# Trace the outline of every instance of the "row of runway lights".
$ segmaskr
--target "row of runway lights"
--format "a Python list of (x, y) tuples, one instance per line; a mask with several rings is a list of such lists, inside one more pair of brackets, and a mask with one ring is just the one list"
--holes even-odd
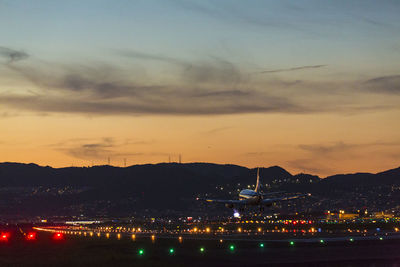
[[(37, 239), (37, 235), (36, 232), (31, 232), (27, 233), (23, 232), (22, 233), (24, 237), (27, 241), (33, 241)], [(3, 242), (8, 242), (11, 238), (11, 233), (7, 232), (4, 232), (0, 234), (0, 241)], [(61, 233), (57, 232), (52, 235), (53, 240), (62, 240), (64, 239), (64, 235)]]
[[(63, 233), (64, 234), (82, 235), (82, 231), (76, 232), (78, 231), (61, 231), (52, 229), (40, 228), (35, 228), (36, 230), (41, 231), (54, 232), (53, 239), (58, 240), (64, 239)], [(229, 249), (232, 253), (236, 249), (235, 245), (231, 244), (229, 245)], [(145, 251), (143, 248), (142, 248), (138, 250), (138, 254), (139, 256), (144, 255)], [(169, 255), (170, 253), (171, 255), (175, 253), (175, 249), (170, 247), (169, 251)], [(206, 252), (205, 251), (205, 247), (200, 247), (199, 251), (202, 253)], [(324, 239), (320, 239), (318, 242), (321, 244), (325, 244), (326, 243)], [(157, 236), (153, 235), (149, 238), (154, 242)], [(290, 247), (295, 245), (295, 241), (289, 241), (289, 242)], [(261, 242), (260, 244), (259, 242), (259, 248), (264, 248), (265, 244)], [(8, 236), (1, 234), (0, 239), (7, 238), (8, 240)], [(121, 239), (121, 234), (119, 233), (116, 235), (117, 239)], [(134, 234), (131, 236), (132, 240), (136, 240), (136, 235)], [(180, 243), (182, 243), (183, 239), (180, 235), (178, 239)], [(110, 238), (110, 233), (105, 233), (106, 238)], [(353, 242), (355, 241), (354, 238), (349, 238), (348, 241)], [(90, 237), (94, 236), (94, 232), (89, 232)], [(101, 234), (99, 231), (96, 235), (101, 238)], [(222, 243), (225, 241), (221, 238), (218, 242)], [(87, 232), (83, 232), (83, 236), (87, 236)], [(384, 237), (379, 237), (379, 240), (382, 241)], [(36, 235), (35, 233), (35, 237), (36, 239)]]
[[(135, 233), (167, 233), (176, 234), (180, 233), (201, 234), (210, 234), (223, 233), (227, 234), (232, 233), (252, 233), (256, 235), (258, 234), (273, 233), (301, 233), (305, 234), (308, 233), (327, 232), (331, 232), (331, 230), (324, 230), (320, 228), (316, 228), (312, 227), (309, 229), (285, 229), (287, 228), (267, 230), (260, 227), (254, 230), (247, 230), (240, 227), (234, 230), (228, 230), (222, 227), (217, 230), (213, 230), (208, 227), (202, 229), (196, 227), (187, 230), (177, 231), (166, 231), (146, 230), (139, 228), (132, 228), (131, 232), (129, 227), (128, 231), (119, 229), (106, 228), (104, 229), (100, 228), (98, 232), (112, 232), (117, 233), (121, 232), (125, 233), (130, 232)], [(366, 229), (346, 229), (347, 232), (367, 233), (369, 231)], [(395, 233), (399, 231), (399, 227), (395, 227), (394, 229)], [(84, 229), (77, 228), (75, 231), (79, 231)], [(376, 228), (376, 231), (380, 231), (380, 228)]]

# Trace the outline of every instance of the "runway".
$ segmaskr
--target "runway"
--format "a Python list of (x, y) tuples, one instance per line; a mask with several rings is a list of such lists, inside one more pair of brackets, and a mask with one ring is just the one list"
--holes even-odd
[[(41, 226), (33, 229), (24, 229), (11, 231), (8, 240), (0, 242), (0, 266), (51, 266), (57, 263), (58, 266), (111, 266), (189, 266), (260, 266), (394, 266), (400, 259), (397, 252), (400, 245), (400, 234), (395, 231), (382, 231), (378, 233), (371, 231), (350, 235), (341, 232), (328, 235), (321, 233), (311, 233), (295, 237), (299, 233), (245, 233), (216, 234), (211, 231), (199, 234), (188, 233), (184, 234), (154, 233), (140, 228), (141, 232), (128, 232), (122, 228), (97, 231), (93, 229), (71, 229), (74, 227), (58, 226), (45, 227)], [(34, 230), (36, 235), (35, 239), (29, 239), (22, 233), (29, 233)]]

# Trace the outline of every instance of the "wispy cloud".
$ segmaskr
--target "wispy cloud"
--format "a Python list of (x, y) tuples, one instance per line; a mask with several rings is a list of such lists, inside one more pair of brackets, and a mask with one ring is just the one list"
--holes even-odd
[(0, 118), (7, 118), (14, 117), (18, 116), (18, 113), (2, 112), (0, 112)]
[(266, 9), (259, 9), (243, 10), (243, 6), (230, 3), (226, 4), (222, 1), (210, 2), (187, 0), (169, 0), (179, 7), (191, 12), (200, 14), (219, 21), (225, 21), (231, 23), (247, 24), (251, 26), (264, 28), (266, 27), (277, 28), (285, 30), (293, 30), (305, 32), (308, 32), (308, 29), (302, 28), (297, 25), (290, 23), (286, 20), (277, 18), (273, 15), (268, 16), (270, 10)]
[(11, 63), (28, 58), (30, 56), (25, 52), (12, 49), (5, 47), (1, 47), (0, 45), (0, 55), (6, 58), (7, 59), (7, 63)]
[[(137, 150), (137, 146), (148, 145), (152, 144), (154, 141), (140, 140), (131, 140), (119, 141), (114, 138), (108, 137), (104, 137), (96, 140), (85, 138), (77, 138), (65, 140), (54, 144), (50, 144), (49, 146), (56, 150), (66, 154), (75, 158), (87, 160), (105, 160), (109, 157), (114, 158), (136, 157), (139, 156), (150, 155), (154, 156), (165, 155), (162, 153), (145, 153)], [(128, 151), (130, 150), (135, 150), (135, 152)]]
[(328, 65), (312, 65), (308, 66), (303, 66), (290, 68), (282, 69), (268, 70), (259, 72), (257, 73), (265, 74), (272, 73), (285, 72), (296, 71), (308, 69), (314, 69), (321, 68), (326, 66)]
[[(260, 113), (304, 113), (331, 112), (348, 114), (394, 108), (393, 104), (384, 102), (380, 104), (353, 101), (360, 95), (371, 90), (360, 90), (360, 84), (389, 86), (396, 92), (398, 76), (382, 77), (356, 83), (297, 81), (265, 77), (262, 75), (254, 80), (236, 64), (219, 58), (211, 58), (207, 61), (197, 61), (191, 62), (170, 57), (134, 52), (125, 56), (133, 59), (154, 60), (176, 65), (175, 79), (171, 80), (152, 82), (152, 79), (143, 79), (130, 70), (106, 63), (76, 64), (62, 64), (38, 62), (22, 52), (7, 48), (0, 55), (8, 61), (3, 65), (15, 73), (17, 80), (22, 78), (33, 85), (24, 92), (5, 91), (0, 94), (0, 104), (10, 109), (43, 113), (60, 113), (102, 115), (206, 115)], [(308, 68), (318, 68), (325, 65), (317, 65), (291, 68), (284, 71), (293, 71)], [(271, 70), (276, 72), (285, 70)]]
[(152, 54), (146, 53), (130, 50), (117, 50), (116, 53), (117, 54), (124, 57), (129, 58), (131, 58), (141, 60), (147, 60), (165, 62), (165, 63), (174, 64), (185, 67), (189, 67), (191, 63), (187, 63), (186, 61), (171, 57), (170, 57), (163, 55)]
[(322, 154), (326, 154), (334, 152), (347, 150), (356, 147), (360, 145), (352, 144), (347, 144), (341, 141), (336, 143), (330, 144), (300, 144), (298, 147), (303, 150), (314, 153)]
[(364, 83), (365, 88), (368, 90), (375, 93), (394, 94), (400, 94), (400, 75), (394, 75), (390, 76), (384, 76), (378, 77), (368, 80)]
[(103, 159), (112, 154), (113, 154), (112, 150), (111, 150), (114, 146), (113, 140), (108, 138), (106, 138), (100, 142), (96, 143), (87, 143), (79, 145), (75, 147), (71, 147), (65, 150), (65, 153), (72, 156), (77, 158), (90, 159), (94, 159), (103, 158)]
[[(12, 63), (7, 66), (32, 83), (38, 89), (34, 95), (8, 93), (0, 95), (0, 104), (22, 110), (45, 112), (79, 113), (108, 115), (117, 114), (156, 114), (193, 115), (208, 114), (212, 115), (263, 112), (308, 112), (308, 108), (301, 107), (285, 97), (273, 96), (265, 92), (252, 90), (244, 88), (238, 89), (228, 88), (242, 80), (241, 74), (233, 64), (223, 60), (216, 59), (208, 64), (194, 63), (184, 65), (183, 73), (179, 84), (151, 85), (143, 85), (143, 81), (134, 81), (120, 74), (117, 67), (107, 64), (88, 66), (76, 65), (78, 66), (38, 65), (32, 67)], [(141, 56), (149, 59), (150, 56)], [(165, 60), (164, 56), (161, 60)]]
[(340, 152), (341, 153), (345, 153), (349, 151), (349, 150), (360, 149), (369, 147), (396, 146), (400, 146), (400, 142), (382, 142), (360, 143), (347, 143), (340, 141), (335, 143), (321, 144), (302, 144), (298, 145), (299, 148), (305, 151), (306, 151), (320, 155), (324, 155), (326, 156), (329, 154)]
[[(337, 169), (343, 168), (344, 162), (346, 162), (348, 166), (350, 162), (354, 164), (354, 167), (346, 168), (352, 169), (359, 164), (360, 159), (370, 160), (372, 165), (376, 164), (375, 159), (381, 160), (385, 159), (389, 162), (393, 161), (396, 152), (400, 146), (400, 141), (393, 140), (395, 141), (381, 141), (360, 143), (342, 142), (344, 141), (322, 143), (294, 145), (294, 148), (300, 149), (302, 156), (287, 161), (288, 166), (303, 172), (308, 172), (327, 175), (337, 172)], [(359, 168), (367, 169), (364, 165)], [(362, 169), (358, 169), (360, 172)]]
[(225, 131), (229, 130), (235, 127), (231, 126), (226, 126), (224, 127), (220, 127), (211, 129), (203, 132), (204, 134), (211, 135), (219, 133)]
[(244, 74), (241, 71), (236, 65), (228, 61), (216, 57), (212, 57), (205, 61), (192, 62), (163, 55), (157, 55), (127, 50), (122, 51), (118, 51), (117, 54), (132, 59), (150, 61), (157, 61), (169, 64), (172, 64), (180, 68), (181, 74), (181, 79), (190, 83), (214, 83), (227, 84), (225, 83), (236, 84), (246, 81), (248, 77)]

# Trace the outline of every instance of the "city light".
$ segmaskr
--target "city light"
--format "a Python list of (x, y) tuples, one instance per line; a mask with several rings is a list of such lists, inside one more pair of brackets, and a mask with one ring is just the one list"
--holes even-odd
[(134, 241), (136, 239), (136, 235), (134, 234), (133, 233), (131, 237)]

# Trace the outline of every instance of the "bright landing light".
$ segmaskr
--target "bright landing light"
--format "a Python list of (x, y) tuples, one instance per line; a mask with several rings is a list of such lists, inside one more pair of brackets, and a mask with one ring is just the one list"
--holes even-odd
[(240, 213), (236, 211), (235, 211), (233, 215), (235, 218), (239, 218), (240, 217)]

